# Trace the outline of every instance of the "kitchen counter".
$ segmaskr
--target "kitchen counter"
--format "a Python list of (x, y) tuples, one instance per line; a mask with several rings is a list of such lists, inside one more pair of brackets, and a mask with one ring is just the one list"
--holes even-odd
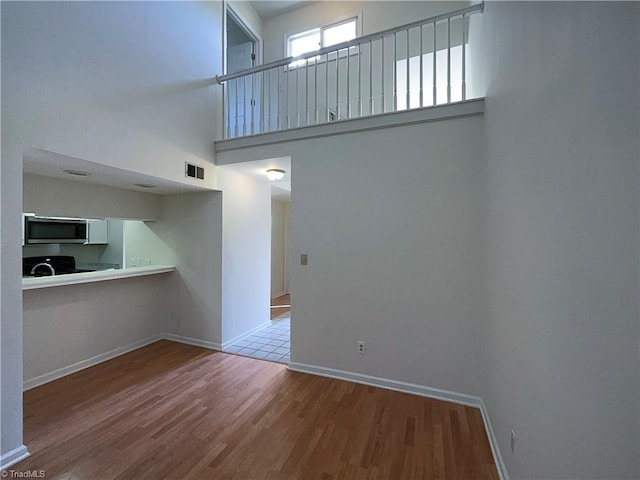
[(161, 265), (159, 266), (135, 267), (122, 269), (118, 269), (60, 275), (56, 276), (32, 277), (27, 277), (22, 279), (22, 290), (29, 290), (80, 284), (122, 279), (143, 276), (170, 273), (175, 271), (175, 266)]

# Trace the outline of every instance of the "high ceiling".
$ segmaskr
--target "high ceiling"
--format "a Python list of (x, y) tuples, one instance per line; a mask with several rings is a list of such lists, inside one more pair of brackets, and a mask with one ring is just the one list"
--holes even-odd
[(251, 0), (249, 2), (259, 15), (264, 19), (269, 18), (294, 9), (299, 7), (303, 4), (308, 4), (314, 2), (303, 0), (282, 0), (278, 1), (266, 0)]

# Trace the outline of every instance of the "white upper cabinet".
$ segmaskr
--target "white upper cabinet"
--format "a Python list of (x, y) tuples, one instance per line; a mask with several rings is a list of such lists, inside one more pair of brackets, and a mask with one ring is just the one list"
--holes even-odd
[(88, 236), (87, 244), (109, 244), (108, 239), (109, 223), (107, 219), (103, 220), (87, 220), (87, 238)]

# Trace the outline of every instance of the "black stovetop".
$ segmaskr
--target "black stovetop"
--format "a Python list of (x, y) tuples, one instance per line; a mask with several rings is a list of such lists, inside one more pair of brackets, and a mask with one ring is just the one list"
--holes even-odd
[(76, 266), (75, 257), (62, 255), (53, 255), (49, 256), (39, 256), (23, 258), (23, 276), (51, 276), (53, 273), (49, 267), (51, 266), (56, 275), (75, 273), (89, 272), (95, 270), (77, 269)]

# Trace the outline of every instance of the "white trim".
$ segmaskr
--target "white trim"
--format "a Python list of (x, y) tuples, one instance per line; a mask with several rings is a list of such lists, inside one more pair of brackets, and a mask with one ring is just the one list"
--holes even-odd
[(288, 370), (358, 383), (421, 396), (477, 408), (480, 410), (498, 473), (501, 480), (509, 480), (504, 462), (500, 452), (498, 444), (489, 420), (488, 412), (482, 399), (477, 396), (433, 388), (425, 386), (352, 372), (324, 367), (292, 362), (288, 365)]
[(25, 445), (21, 445), (21, 446), (4, 454), (0, 458), (0, 470), (4, 470), (10, 467), (18, 462), (23, 460), (30, 456), (30, 454), (27, 449)]
[(269, 320), (240, 335), (237, 336), (229, 341), (223, 342), (221, 350), (223, 351), (227, 349), (236, 343), (250, 336), (254, 333), (267, 327), (273, 323)]
[(499, 475), (501, 480), (509, 480), (508, 472), (499, 448), (498, 442), (491, 424), (487, 408), (484, 402), (482, 399), (480, 409), (483, 419), (487, 435)]
[(428, 387), (420, 385), (388, 379), (358, 373), (311, 365), (292, 362), (289, 365), (289, 370), (349, 381), (362, 384), (384, 388), (405, 393), (409, 393), (440, 400), (448, 401), (459, 404), (479, 408), (482, 401), (480, 397)]
[(163, 334), (158, 334), (130, 344), (89, 358), (73, 364), (33, 378), (23, 382), (23, 392), (57, 379), (85, 369), (106, 361), (155, 342), (163, 338)]
[(187, 337), (169, 333), (164, 333), (160, 335), (161, 340), (162, 339), (173, 341), (180, 343), (196, 346), (218, 351), (222, 350), (220, 343), (197, 339), (192, 337)]
[[(271, 297), (272, 300), (288, 294), (290, 293), (287, 291), (281, 291), (281, 292), (274, 294)], [(271, 306), (274, 307), (278, 307), (276, 306)]]
[(322, 33), (325, 29), (345, 23), (346, 23), (355, 18), (356, 20), (356, 38), (361, 37), (362, 35), (362, 24), (363, 10), (361, 9), (345, 15), (334, 21), (324, 23), (314, 24), (305, 28), (301, 28), (291, 32), (284, 34), (284, 58), (289, 57), (289, 42), (291, 38), (301, 36), (304, 34), (309, 33), (315, 30), (320, 30), (320, 37), (321, 49), (322, 47)]
[(254, 43), (254, 53), (256, 56), (253, 66), (262, 65), (263, 57), (263, 38), (258, 32), (254, 25), (250, 22), (248, 18), (240, 13), (238, 9), (234, 8), (233, 3), (228, 1), (224, 1), (224, 13), (225, 13), (223, 21), (223, 43), (224, 53), (223, 57), (224, 67), (224, 72), (227, 73), (227, 58), (226, 54), (227, 50), (227, 40), (226, 33), (227, 29), (226, 18), (228, 12), (233, 19), (248, 35)]

